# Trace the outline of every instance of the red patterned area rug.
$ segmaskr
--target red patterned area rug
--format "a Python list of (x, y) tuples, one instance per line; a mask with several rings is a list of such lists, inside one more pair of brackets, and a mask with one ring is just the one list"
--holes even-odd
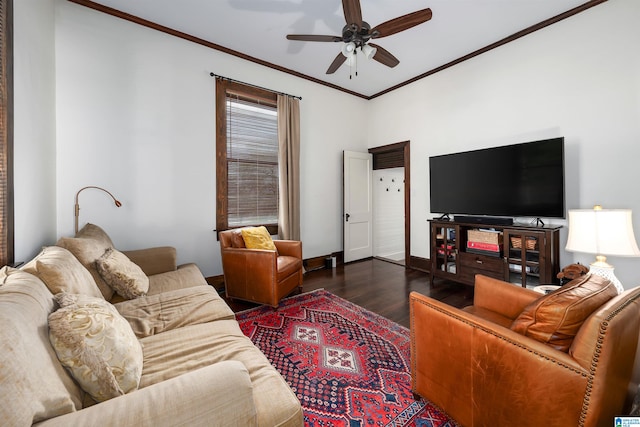
[(284, 299), (276, 310), (266, 305), (238, 313), (236, 317), (243, 331), (268, 358), (283, 376), (296, 394), (303, 406), (305, 425), (315, 427), (342, 426), (396, 426), (451, 427), (458, 425), (429, 401), (414, 399), (411, 389), (410, 364), (410, 334), (408, 329), (376, 314), (323, 290), (319, 290)]

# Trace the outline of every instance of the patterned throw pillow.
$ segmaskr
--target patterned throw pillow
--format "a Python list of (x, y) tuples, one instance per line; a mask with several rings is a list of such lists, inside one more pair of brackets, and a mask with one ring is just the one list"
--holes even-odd
[(143, 357), (142, 348), (128, 323), (111, 304), (100, 298), (62, 293), (55, 296), (61, 308), (49, 315), (49, 338), (60, 362), (65, 366), (80, 385), (95, 401), (100, 402), (125, 394), (138, 388), (143, 368)]
[(96, 267), (99, 273), (106, 283), (119, 294), (126, 299), (134, 299), (147, 294), (149, 287), (149, 279), (140, 267), (134, 263), (125, 255), (121, 252), (112, 248), (108, 248), (102, 256), (96, 260)]
[(254, 249), (277, 250), (275, 245), (270, 235), (267, 230), (263, 225), (259, 227), (249, 227), (241, 229), (242, 236), (244, 240), (245, 246), (250, 249)]

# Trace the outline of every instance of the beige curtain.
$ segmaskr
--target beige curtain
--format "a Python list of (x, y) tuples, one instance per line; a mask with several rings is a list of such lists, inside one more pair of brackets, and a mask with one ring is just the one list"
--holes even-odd
[(279, 217), (278, 221), (280, 238), (290, 240), (300, 240), (300, 174), (299, 169), (300, 147), (300, 123), (299, 100), (293, 97), (285, 95), (278, 95), (277, 104), (278, 115), (279, 163)]

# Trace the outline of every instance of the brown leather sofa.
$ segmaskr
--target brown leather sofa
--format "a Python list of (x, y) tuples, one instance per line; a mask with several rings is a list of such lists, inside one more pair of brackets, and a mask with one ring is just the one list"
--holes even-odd
[(248, 301), (277, 307), (280, 300), (290, 294), (297, 287), (302, 291), (303, 276), (302, 253), (302, 245), (301, 241), (283, 240), (274, 240), (277, 251), (257, 249), (247, 249), (240, 229), (221, 231), (219, 237), (226, 292), (228, 298)]
[[(411, 326), (411, 365), (413, 391), (436, 404), (463, 426), (559, 426), (612, 426), (615, 416), (626, 413), (630, 404), (629, 393), (638, 389), (632, 378), (640, 325), (640, 287), (610, 296), (576, 287), (566, 307), (558, 307), (558, 301), (566, 297), (561, 293), (542, 297), (536, 292), (498, 280), (478, 275), (475, 280), (474, 304), (462, 310), (414, 292), (410, 296)], [(559, 316), (564, 324), (545, 336), (533, 324), (547, 328), (548, 316)], [(585, 300), (596, 306), (595, 310), (582, 305)], [(583, 280), (605, 280), (608, 288), (609, 281), (593, 276)]]

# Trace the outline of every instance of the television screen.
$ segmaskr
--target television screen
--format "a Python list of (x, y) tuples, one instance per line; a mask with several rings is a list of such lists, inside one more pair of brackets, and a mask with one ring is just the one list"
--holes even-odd
[(565, 218), (564, 187), (564, 137), (538, 141), (430, 157), (429, 161), (430, 187), (430, 207), (432, 213), (481, 215), (514, 217)]

